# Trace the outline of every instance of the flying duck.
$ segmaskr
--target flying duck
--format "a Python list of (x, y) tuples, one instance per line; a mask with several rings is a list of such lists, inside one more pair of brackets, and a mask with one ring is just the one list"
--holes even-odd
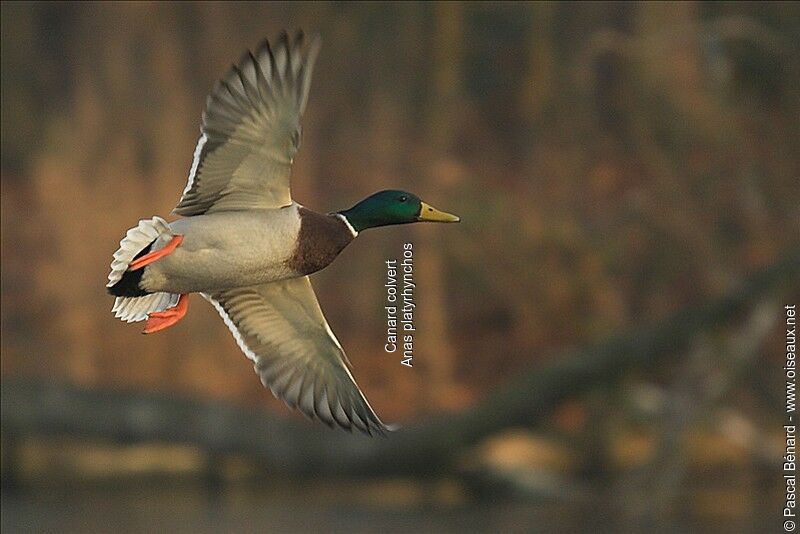
[(361, 232), (369, 228), (426, 221), (459, 222), (459, 217), (437, 210), (411, 193), (392, 189), (375, 193), (346, 210), (327, 214), (318, 213), (293, 201), (290, 194), (290, 169), (301, 138), (300, 120), (306, 105), (313, 67), (321, 45), (318, 36), (307, 42), (300, 31), (293, 40), (283, 31), (273, 46), (265, 39), (254, 52), (247, 52), (211, 90), (202, 118), (201, 134), (194, 153), (187, 184), (173, 213), (184, 217), (169, 223), (158, 216), (142, 220), (127, 232), (113, 258), (106, 288), (116, 298), (112, 311), (125, 322), (146, 321), (144, 333), (153, 333), (174, 325), (186, 315), (189, 293), (198, 293), (215, 307), (243, 352), (251, 359), (263, 385), (289, 406), (325, 423), (378, 435), (391, 429), (380, 420), (355, 382), (343, 350), (322, 313), (308, 276), (326, 267)]

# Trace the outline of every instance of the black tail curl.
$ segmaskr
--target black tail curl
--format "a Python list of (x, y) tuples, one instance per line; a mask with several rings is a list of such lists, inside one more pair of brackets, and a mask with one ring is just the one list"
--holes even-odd
[[(150, 294), (139, 286), (145, 269), (143, 268), (132, 271), (126, 271), (118, 282), (112, 286), (107, 288), (108, 293), (117, 297), (141, 297)], [(149, 253), (155, 240), (134, 256), (135, 260)]]

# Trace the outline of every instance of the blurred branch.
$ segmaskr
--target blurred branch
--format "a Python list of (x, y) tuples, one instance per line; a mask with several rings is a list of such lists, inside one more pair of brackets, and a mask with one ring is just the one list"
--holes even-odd
[(581, 394), (600, 383), (611, 383), (632, 368), (654, 368), (664, 357), (685, 351), (698, 333), (736, 318), (773, 292), (797, 287), (796, 275), (800, 270), (800, 249), (796, 249), (775, 263), (754, 275), (731, 292), (695, 308), (679, 312), (661, 322), (597, 345), (567, 351), (548, 360), (552, 363), (530, 369), (469, 410), (454, 414), (442, 415), (401, 430), (382, 440), (333, 432), (321, 425), (275, 418), (260, 411), (243, 409), (219, 403), (195, 401), (139, 392), (86, 391), (72, 386), (29, 381), (9, 380), (3, 381), (1, 420), (4, 435), (57, 434), (125, 441), (163, 441), (194, 444), (216, 454), (234, 453), (247, 454), (266, 461), (272, 471), (290, 474), (363, 476), (391, 474), (429, 475), (450, 469), (460, 450), (455, 445), (469, 446), (504, 428), (536, 425), (561, 401)]
[[(721, 347), (715, 347), (709, 336), (697, 336), (680, 371), (675, 379), (666, 411), (659, 419), (658, 446), (651, 460), (642, 468), (635, 470), (622, 480), (618, 505), (629, 515), (632, 531), (656, 523), (662, 524), (669, 519), (669, 510), (675, 506), (687, 474), (686, 455), (683, 450), (686, 431), (692, 424), (714, 412), (713, 407), (730, 389), (756, 359), (765, 340), (777, 322), (779, 305), (774, 299), (766, 299), (756, 304), (743, 324), (725, 340)], [(718, 358), (729, 360), (728, 368), (719, 368), (713, 358), (715, 351)]]

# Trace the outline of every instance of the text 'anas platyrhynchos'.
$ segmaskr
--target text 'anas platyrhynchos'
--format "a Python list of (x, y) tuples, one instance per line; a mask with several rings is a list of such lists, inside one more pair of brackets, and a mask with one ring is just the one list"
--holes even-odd
[(186, 313), (189, 293), (199, 293), (216, 308), (265, 385), (274, 395), (314, 419), (371, 434), (382, 434), (388, 429), (375, 414), (350, 373), (344, 351), (325, 320), (307, 276), (327, 266), (363, 229), (422, 221), (457, 222), (460, 218), (437, 210), (410, 193), (394, 190), (378, 192), (347, 210), (329, 214), (318, 213), (293, 202), (290, 193), (290, 169), (300, 141), (300, 118), (306, 105), (313, 66), (320, 47), (318, 37), (306, 42), (301, 31), (292, 41), (284, 31), (273, 48), (265, 39), (255, 53), (248, 52), (212, 90), (202, 117), (201, 136), (195, 150), (187, 185), (174, 212), (184, 218), (169, 223), (158, 217), (143, 220), (126, 234), (114, 256), (107, 286), (110, 293), (117, 297), (112, 311), (125, 322), (147, 320), (145, 333), (157, 332), (178, 322)]

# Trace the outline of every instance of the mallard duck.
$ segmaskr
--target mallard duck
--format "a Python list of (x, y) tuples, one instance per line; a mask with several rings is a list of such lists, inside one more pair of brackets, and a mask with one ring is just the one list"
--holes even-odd
[(202, 118), (201, 134), (194, 153), (187, 184), (173, 213), (183, 217), (170, 223), (159, 217), (144, 219), (127, 232), (114, 256), (106, 288), (116, 299), (112, 310), (118, 318), (130, 322), (146, 320), (145, 334), (171, 327), (186, 315), (189, 293), (198, 293), (215, 307), (243, 352), (251, 359), (263, 385), (289, 406), (331, 425), (372, 434), (383, 434), (390, 428), (379, 419), (352, 377), (344, 351), (324, 318), (308, 276), (328, 266), (362, 231), (381, 226), (421, 222), (459, 222), (459, 217), (437, 210), (413, 194), (395, 189), (375, 193), (346, 210), (321, 214), (292, 201), (290, 193), (290, 169), (300, 142), (300, 119), (306, 106), (312, 70), (321, 45), (318, 36), (307, 42), (300, 31), (293, 40), (283, 31), (273, 47), (266, 38), (254, 52), (247, 52), (211, 90)]

